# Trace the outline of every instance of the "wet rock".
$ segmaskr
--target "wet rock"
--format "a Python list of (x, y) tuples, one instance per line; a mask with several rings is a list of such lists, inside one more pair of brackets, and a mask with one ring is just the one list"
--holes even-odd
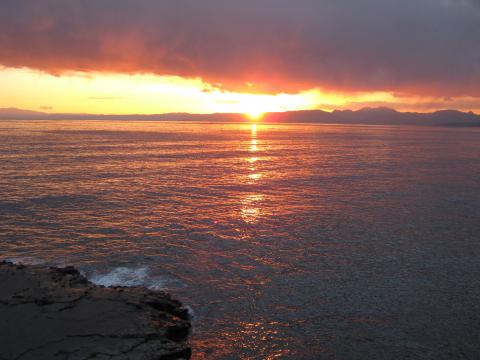
[(186, 342), (191, 328), (187, 310), (177, 301), (164, 292), (155, 292), (141, 287), (123, 288), (107, 288), (93, 285), (73, 267), (59, 268), (46, 268), (39, 266), (20, 266), (5, 262), (0, 262), (0, 360), (44, 360), (68, 359), (72, 360), (95, 359), (134, 359), (139, 360), (190, 359), (191, 351)]

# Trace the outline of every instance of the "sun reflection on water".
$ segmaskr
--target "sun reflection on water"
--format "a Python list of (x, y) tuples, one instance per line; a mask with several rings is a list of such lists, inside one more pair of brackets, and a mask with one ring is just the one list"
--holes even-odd
[(261, 214), (260, 202), (263, 201), (264, 197), (262, 194), (251, 194), (253, 195), (248, 195), (242, 199), (241, 204), (242, 202), (241, 216), (244, 222), (252, 224), (257, 222), (259, 217)]
[[(256, 174), (251, 174), (247, 177), (250, 177), (248, 178), (255, 181), (260, 179), (262, 178), (262, 174), (258, 173), (254, 173)], [(254, 168), (250, 168), (253, 170), (254, 170)]]
[[(223, 339), (225, 348), (214, 346), (208, 341), (202, 342), (197, 342), (196, 345), (207, 350), (204, 354), (199, 354), (198, 360), (215, 359), (226, 359), (231, 353), (228, 351), (232, 344), (241, 344), (240, 346), (243, 352), (248, 355), (231, 358), (240, 359), (248, 359), (259, 358), (269, 360), (291, 358), (291, 352), (289, 349), (289, 339), (284, 337), (277, 329), (287, 326), (287, 324), (273, 321), (254, 321), (252, 322), (241, 322), (238, 329), (234, 331), (227, 331), (223, 333)], [(253, 357), (253, 354), (257, 354), (261, 357)], [(272, 342), (273, 338), (280, 343)], [(214, 350), (209, 353), (207, 349)]]
[[(262, 212), (260, 206), (265, 197), (264, 194), (258, 193), (254, 187), (250, 193), (243, 196), (241, 200), (241, 208), (240, 212), (242, 220), (246, 223), (253, 224), (257, 222)], [(254, 156), (249, 157), (247, 160), (249, 164), (246, 183), (249, 185), (254, 186), (262, 179), (264, 175), (258, 165), (259, 158), (256, 154), (260, 151), (258, 143), (257, 133), (258, 129), (256, 124), (252, 124), (250, 130), (251, 134), (249, 144), (249, 150)]]
[(254, 152), (258, 151), (257, 140), (257, 139), (252, 137), (250, 151), (253, 152)]

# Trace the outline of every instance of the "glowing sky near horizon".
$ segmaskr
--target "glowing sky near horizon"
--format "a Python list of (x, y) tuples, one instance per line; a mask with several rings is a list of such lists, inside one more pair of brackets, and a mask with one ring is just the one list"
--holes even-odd
[(236, 112), (255, 114), (263, 112), (314, 109), (324, 110), (384, 106), (399, 110), (424, 112), (442, 109), (453, 109), (480, 112), (480, 5), (477, 0), (361, 0), (357, 1), (307, 0), (251, 0), (237, 1), (211, 0), (135, 0), (70, 1), (56, 0), (3, 0), (0, 4), (0, 106), (52, 112), (115, 114), (185, 112), (195, 113)]
[(268, 112), (320, 109), (328, 111), (336, 109), (357, 109), (367, 106), (389, 106), (400, 110), (424, 112), (447, 108), (479, 112), (480, 108), (475, 98), (446, 99), (431, 97), (397, 97), (393, 94), (385, 92), (334, 93), (314, 89), (292, 94), (255, 94), (226, 91), (208, 84), (199, 79), (188, 79), (172, 76), (157, 76), (152, 74), (132, 75), (113, 73), (85, 73), (73, 72), (59, 76), (51, 75), (37, 70), (25, 69), (2, 68), (0, 72), (0, 108), (12, 107), (21, 109), (54, 113), (134, 114), (153, 114), (182, 112), (195, 113), (244, 113), (253, 115)]

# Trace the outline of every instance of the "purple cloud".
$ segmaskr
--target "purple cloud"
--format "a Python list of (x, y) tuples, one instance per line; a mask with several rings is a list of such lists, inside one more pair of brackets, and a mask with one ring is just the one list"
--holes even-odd
[(90, 71), (107, 71), (200, 77), (213, 84), (222, 84), (224, 88), (266, 91), (296, 91), (315, 87), (344, 91), (393, 91), (397, 93), (446, 96), (480, 96), (480, 2), (476, 0), (250, 0), (235, 1), (215, 0), (41, 0), (1, 0), (0, 5), (0, 64), (13, 67), (30, 67), (56, 74), (71, 70)]

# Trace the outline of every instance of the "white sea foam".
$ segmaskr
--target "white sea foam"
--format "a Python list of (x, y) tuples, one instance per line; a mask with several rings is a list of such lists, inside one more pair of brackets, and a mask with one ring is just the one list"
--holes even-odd
[(187, 306), (184, 307), (187, 309), (190, 319), (193, 319), (194, 321), (195, 317), (195, 313), (192, 307), (187, 305)]
[(133, 268), (123, 267), (118, 267), (106, 273), (95, 273), (88, 278), (92, 283), (108, 287), (115, 286), (145, 286), (153, 290), (159, 290), (165, 288), (166, 280), (165, 278), (156, 276), (150, 276), (150, 270), (146, 267)]

